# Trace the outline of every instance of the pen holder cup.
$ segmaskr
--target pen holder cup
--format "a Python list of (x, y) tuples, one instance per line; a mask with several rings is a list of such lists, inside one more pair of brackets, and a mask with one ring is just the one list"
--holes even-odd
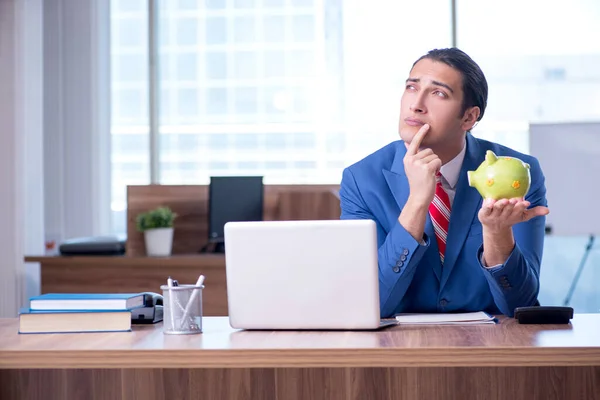
[(163, 292), (163, 334), (195, 334), (202, 333), (202, 292), (204, 285), (199, 286), (191, 285), (182, 285), (171, 287), (162, 284), (161, 288)]

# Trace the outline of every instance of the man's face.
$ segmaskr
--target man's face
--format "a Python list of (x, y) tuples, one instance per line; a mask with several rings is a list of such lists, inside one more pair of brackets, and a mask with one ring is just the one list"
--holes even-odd
[(406, 82), (405, 90), (402, 96), (399, 126), (400, 137), (408, 144), (424, 123), (429, 124), (430, 128), (422, 143), (422, 147), (438, 147), (448, 144), (462, 143), (464, 132), (472, 127), (475, 121), (471, 125), (461, 113), (463, 97), (461, 73), (446, 64), (428, 59), (422, 59), (413, 67)]

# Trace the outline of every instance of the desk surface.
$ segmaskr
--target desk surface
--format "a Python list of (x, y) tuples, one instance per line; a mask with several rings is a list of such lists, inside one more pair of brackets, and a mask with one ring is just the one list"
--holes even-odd
[(520, 325), (513, 319), (502, 318), (498, 325), (446, 326), (396, 326), (373, 332), (355, 331), (243, 331), (231, 329), (226, 317), (204, 317), (204, 333), (196, 335), (163, 335), (162, 324), (151, 326), (135, 326), (133, 332), (111, 333), (49, 334), (18, 335), (17, 330), (17, 319), (0, 319), (0, 368), (150, 368), (313, 367), (397, 367), (520, 366), (600, 366), (600, 314), (576, 314), (570, 325)]

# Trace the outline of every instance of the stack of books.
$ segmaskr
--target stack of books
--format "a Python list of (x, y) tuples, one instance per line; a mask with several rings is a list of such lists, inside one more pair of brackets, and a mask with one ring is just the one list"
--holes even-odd
[(144, 306), (144, 293), (126, 294), (62, 294), (50, 293), (30, 298), (29, 308), (21, 309), (19, 313), (19, 333), (55, 333), (131, 331), (131, 314), (133, 309)]

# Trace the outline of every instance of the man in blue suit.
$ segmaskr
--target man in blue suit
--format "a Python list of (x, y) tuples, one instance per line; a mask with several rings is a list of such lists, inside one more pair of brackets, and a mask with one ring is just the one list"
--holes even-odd
[[(479, 66), (465, 53), (455, 48), (432, 50), (415, 62), (410, 72), (401, 101), (399, 128), (400, 138), (344, 170), (340, 189), (341, 219), (372, 219), (377, 225), (381, 316), (388, 317), (404, 312), (455, 312), (484, 311), (512, 316), (516, 307), (536, 304), (539, 290), (539, 274), (544, 240), (545, 216), (548, 212), (544, 176), (536, 159), (495, 143), (473, 137), (469, 131), (483, 117), (487, 101), (487, 82)], [(495, 200), (482, 198), (475, 188), (469, 186), (467, 171), (476, 169), (484, 159), (487, 150), (492, 150), (496, 155), (516, 157), (530, 164), (531, 187), (525, 198)], [(446, 226), (437, 220), (446, 215)]]

